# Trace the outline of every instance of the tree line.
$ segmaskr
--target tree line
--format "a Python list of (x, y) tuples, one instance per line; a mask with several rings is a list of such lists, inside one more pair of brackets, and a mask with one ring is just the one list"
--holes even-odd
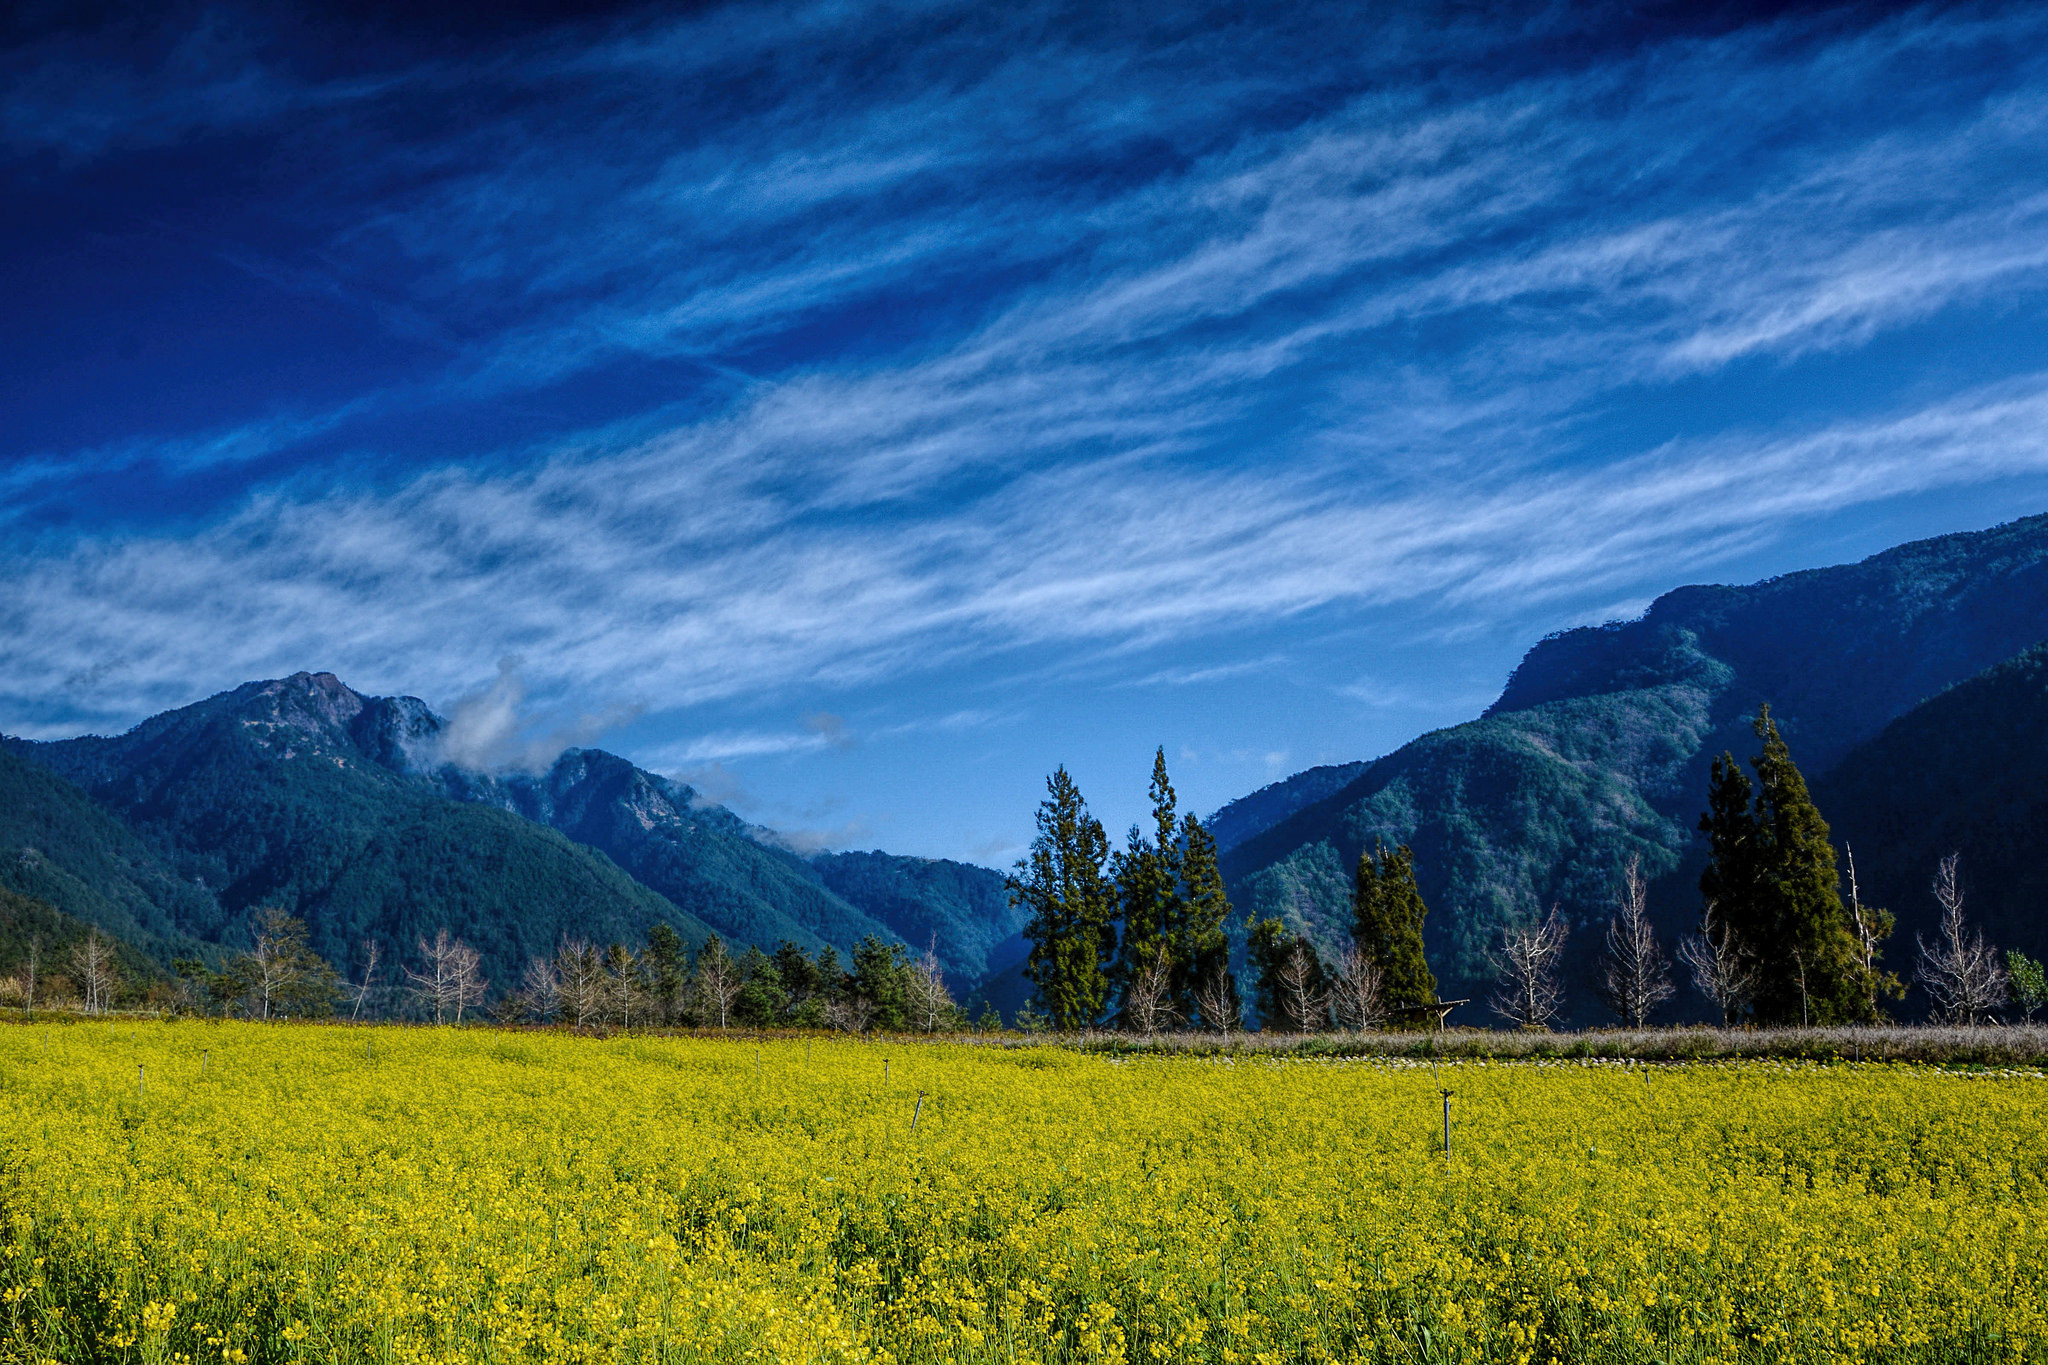
[[(1026, 912), (1025, 936), (1032, 945), (1024, 969), (1046, 1023), (1062, 1031), (1112, 1027), (1146, 1035), (1177, 1026), (1229, 1033), (1243, 1024), (1244, 1007), (1226, 928), (1232, 911), (1218, 866), (1215, 841), (1198, 817), (1179, 814), (1162, 747), (1156, 754), (1151, 781), (1152, 828), (1133, 825), (1122, 848), (1114, 850), (1071, 775), (1061, 766), (1047, 780), (1047, 796), (1037, 809), (1035, 840), (1007, 882), (1013, 903)], [(1414, 879), (1413, 855), (1406, 846), (1362, 854), (1355, 878), (1352, 946), (1336, 964), (1324, 964), (1314, 945), (1277, 918), (1246, 920), (1247, 954), (1255, 980), (1253, 1007), (1267, 1027), (1322, 1028), (1332, 1016), (1357, 1029), (1423, 1021), (1436, 1005), (1436, 983), (1423, 954), (1422, 927), (1427, 911)]]
[(550, 955), (530, 957), (516, 986), (493, 994), (476, 950), (444, 929), (417, 939), (413, 957), (391, 973), (376, 940), (365, 941), (359, 979), (348, 982), (310, 948), (305, 923), (273, 907), (257, 914), (253, 928), (254, 946), (215, 971), (197, 959), (180, 959), (174, 966), (196, 1012), (251, 1018), (414, 1017), (452, 1025), (480, 1015), (498, 1022), (597, 1027), (803, 1028), (926, 1033), (1001, 1026), (989, 1009), (971, 1023), (950, 992), (934, 950), (913, 956), (905, 946), (868, 935), (844, 961), (830, 944), (813, 955), (787, 940), (771, 955), (754, 946), (736, 954), (714, 935), (693, 952), (673, 926), (657, 922), (639, 945), (565, 937)]
[[(1162, 747), (1152, 768), (1152, 829), (1132, 828), (1122, 849), (1114, 849), (1064, 766), (1048, 779), (1032, 845), (1007, 882), (1013, 902), (1028, 913), (1026, 975), (1037, 997), (1021, 1021), (1071, 1031), (1110, 1027), (1147, 1035), (1179, 1026), (1227, 1033), (1243, 1024), (1244, 1012), (1225, 927), (1231, 914), (1211, 836), (1192, 814), (1178, 819)], [(1698, 825), (1708, 847), (1698, 931), (1682, 938), (1675, 956), (1727, 1026), (1878, 1023), (1906, 985), (1883, 961), (1896, 917), (1861, 900), (1850, 856), (1845, 880), (1828, 830), (1767, 704), (1752, 723), (1761, 748), (1744, 766), (1726, 752), (1711, 762), (1707, 808)], [(1408, 845), (1362, 851), (1354, 875), (1350, 943), (1327, 962), (1306, 935), (1278, 918), (1244, 920), (1244, 960), (1261, 1026), (1290, 1031), (1416, 1027), (1440, 1020), (1453, 1002), (1440, 1001), (1421, 933), (1427, 914)], [(1931, 890), (1943, 913), (1935, 938), (1916, 940), (1915, 976), (1939, 1020), (1975, 1024), (2009, 1011), (2031, 1021), (2048, 1003), (2048, 969), (2018, 952), (1997, 953), (1966, 921), (1956, 856), (1936, 868)], [(1642, 861), (1632, 856), (1621, 870), (1593, 972), (1593, 992), (1619, 1022), (1641, 1028), (1676, 994), (1672, 965), (1652, 925)], [(1505, 927), (1487, 955), (1496, 985), (1489, 1006), (1511, 1026), (1542, 1029), (1559, 1021), (1569, 998), (1564, 966), (1570, 924), (1555, 905), (1548, 913)]]

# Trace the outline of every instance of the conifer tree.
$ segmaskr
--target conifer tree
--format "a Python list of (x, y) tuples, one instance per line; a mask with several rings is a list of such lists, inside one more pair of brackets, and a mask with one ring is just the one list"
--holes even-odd
[(1764, 751), (1749, 761), (1757, 776), (1754, 787), (1727, 753), (1712, 764), (1708, 811), (1699, 823), (1710, 842), (1711, 860), (1701, 879), (1701, 892), (1754, 972), (1751, 1006), (1757, 1022), (1829, 1024), (1873, 1019), (1878, 986), (1840, 896), (1839, 874), (1829, 831), (1766, 704), (1753, 724)]
[(1108, 1002), (1110, 981), (1106, 971), (1115, 947), (1115, 890), (1105, 874), (1109, 843), (1100, 822), (1090, 815), (1077, 785), (1062, 766), (1047, 781), (1049, 796), (1037, 810), (1037, 833), (1030, 851), (1006, 882), (1011, 902), (1026, 911), (1025, 937), (1033, 944), (1024, 969), (1053, 1025), (1062, 1030), (1082, 1029), (1098, 1021)]
[(1169, 780), (1162, 747), (1157, 751), (1149, 792), (1152, 801), (1154, 830), (1149, 838), (1134, 826), (1129, 834), (1127, 848), (1115, 856), (1115, 875), (1122, 926), (1111, 983), (1123, 994), (1133, 982), (1157, 964), (1163, 951), (1176, 976), (1185, 964), (1179, 954), (1186, 915), (1181, 889), (1181, 863), (1175, 795)]
[[(1192, 813), (1182, 819), (1180, 849), (1182, 893), (1178, 901), (1180, 920), (1171, 939), (1175, 964), (1174, 1001), (1179, 1018), (1191, 1021), (1206, 1013), (1199, 1002), (1203, 991), (1229, 990), (1229, 944), (1224, 925), (1231, 910), (1218, 864), (1215, 839)], [(1220, 1026), (1219, 1022), (1202, 1018), (1204, 1026)], [(1227, 1010), (1234, 999), (1218, 998)]]
[(1415, 881), (1413, 855), (1406, 844), (1390, 851), (1381, 846), (1359, 858), (1354, 901), (1354, 940), (1361, 955), (1379, 971), (1381, 998), (1397, 1026), (1418, 1027), (1428, 1018), (1416, 1008), (1436, 1003), (1438, 985), (1428, 966), (1421, 933), (1427, 910)]

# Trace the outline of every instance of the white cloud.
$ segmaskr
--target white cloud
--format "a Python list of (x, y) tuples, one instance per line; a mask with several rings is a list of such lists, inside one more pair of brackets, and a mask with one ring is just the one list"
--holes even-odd
[[(769, 109), (704, 132), (674, 117), (691, 73), (776, 58), (737, 16), (631, 29), (595, 46), (511, 53), (485, 76), (561, 102), (555, 125), (487, 119), (445, 147), (394, 151), (424, 188), (365, 210), (334, 245), (341, 275), (396, 257), (418, 272), (415, 305), (472, 340), (455, 371), (320, 413), (16, 465), (4, 476), (18, 527), (80, 472), (153, 462), (176, 472), (255, 463), (362, 417), (539, 389), (623, 357), (696, 356), (731, 382), (706, 414), (589, 432), (541, 456), (433, 468), (387, 487), (307, 472), (189, 530), (23, 532), (3, 563), (14, 590), (0, 605), (0, 724), (48, 725), (29, 704), (90, 676), (78, 714), (132, 716), (247, 677), (332, 666), (357, 686), (458, 696), (501, 655), (532, 662), (455, 706), (458, 743), (485, 763), (519, 763), (624, 711), (555, 724), (526, 715), (521, 690), (667, 708), (861, 681), (1045, 642), (1122, 646), (1186, 640), (1327, 605), (1436, 601), (1447, 619), (1638, 587), (1647, 574), (1712, 563), (1841, 507), (2047, 471), (2044, 376), (1965, 388), (1873, 416), (1826, 408), (1794, 429), (1734, 424), (1658, 446), (1590, 448), (1585, 430), (1645, 387), (1708, 380), (1753, 357), (1783, 365), (1958, 308), (2048, 291), (2048, 104), (2040, 61), (1939, 105), (1869, 108), (1900, 67), (1996, 38), (2024, 52), (2048, 20), (2022, 11), (1966, 21), (1920, 12), (1824, 41), (1789, 23), (1499, 86), (1383, 80), (1292, 123), (1252, 118), (1296, 73), (1220, 81), (1209, 104), (1186, 101), (1188, 74), (1129, 51), (1048, 45), (867, 92), (789, 87)], [(817, 313), (927, 287), (957, 270), (976, 305), (894, 340), (771, 360), (774, 342)], [(708, 733), (661, 761), (688, 766), (829, 747), (843, 732), (816, 726)], [(423, 97), (448, 75), (427, 66), (349, 98)], [(846, 17), (824, 5), (784, 16), (827, 48)], [(1214, 679), (1258, 661), (1156, 671), (1149, 683)], [(192, 127), (245, 115), (218, 99), (183, 118)], [(1845, 131), (1787, 134), (1846, 104)], [(1112, 171), (1151, 143), (1162, 170)], [(83, 156), (92, 141), (76, 120), (58, 131)]]

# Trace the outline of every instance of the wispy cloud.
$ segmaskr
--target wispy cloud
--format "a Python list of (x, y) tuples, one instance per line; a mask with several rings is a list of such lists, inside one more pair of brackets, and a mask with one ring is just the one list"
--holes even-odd
[[(1490, 75), (1544, 20), (1433, 29), (1330, 12), (1257, 30), (1063, 28), (1036, 10), (863, 13), (813, 6), (654, 22), (509, 46), (466, 74), (490, 112), (426, 141), (389, 133), (391, 111), (448, 108), (457, 74), (436, 61), (309, 86), (245, 47), (67, 95), (46, 52), (36, 81), (0, 100), (7, 128), (83, 159), (147, 142), (126, 126), (164, 109), (165, 141), (299, 113), (306, 131), (354, 150), (301, 189), (333, 226), (305, 268), (343, 294), (385, 290), (447, 344), (448, 367), (332, 405), (276, 405), (231, 431), (154, 433), (0, 469), (12, 529), (0, 615), (0, 722), (16, 728), (124, 717), (260, 674), (332, 666), (358, 685), (461, 698), (501, 655), (528, 659), (516, 683), (599, 707), (704, 705), (858, 683), (1050, 642), (1166, 646), (1322, 608), (1430, 601), (1461, 617), (1637, 593), (1645, 577), (1732, 557), (1821, 512), (2047, 471), (2048, 374), (1967, 372), (1909, 398), (1803, 404), (1796, 420), (1745, 416), (1747, 365), (1779, 374), (1969, 310), (2040, 310), (2048, 274), (2048, 17), (2027, 8), (1913, 11), (1856, 28), (1799, 19)], [(497, 405), (530, 402), (625, 364), (692, 366), (558, 437), (410, 463), (390, 424), (454, 427)], [(200, 521), (107, 531), (46, 516), (72, 480), (148, 465), (227, 490)], [(831, 748), (847, 730), (823, 724), (722, 726), (666, 753), (672, 767)], [(535, 731), (502, 682), (464, 703), (484, 751), (515, 762)], [(1264, 661), (1150, 661), (1142, 682), (1191, 683), (1264, 667)], [(1683, 391), (1686, 418), (1649, 437), (1631, 416)], [(1384, 23), (1370, 41), (1330, 45), (1328, 25)]]

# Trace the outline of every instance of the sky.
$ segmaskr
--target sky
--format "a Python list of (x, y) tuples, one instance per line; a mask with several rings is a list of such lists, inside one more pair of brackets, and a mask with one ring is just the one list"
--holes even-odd
[(249, 680), (326, 669), (365, 693), (418, 695), (454, 718), (465, 761), (515, 769), (594, 743), (684, 780), (807, 847), (870, 847), (1004, 865), (1024, 848), (1047, 773), (1065, 763), (1113, 831), (1140, 817), (1153, 749), (1163, 746), (1184, 807), (1203, 812), (1308, 765), (1370, 758), (1484, 709), (1528, 645), (1558, 628), (1629, 617), (1678, 584), (1749, 581), (2048, 509), (2048, 6), (952, 4), (675, 6), (13, 5), (0, 41), (0, 732), (39, 738), (108, 732)]

